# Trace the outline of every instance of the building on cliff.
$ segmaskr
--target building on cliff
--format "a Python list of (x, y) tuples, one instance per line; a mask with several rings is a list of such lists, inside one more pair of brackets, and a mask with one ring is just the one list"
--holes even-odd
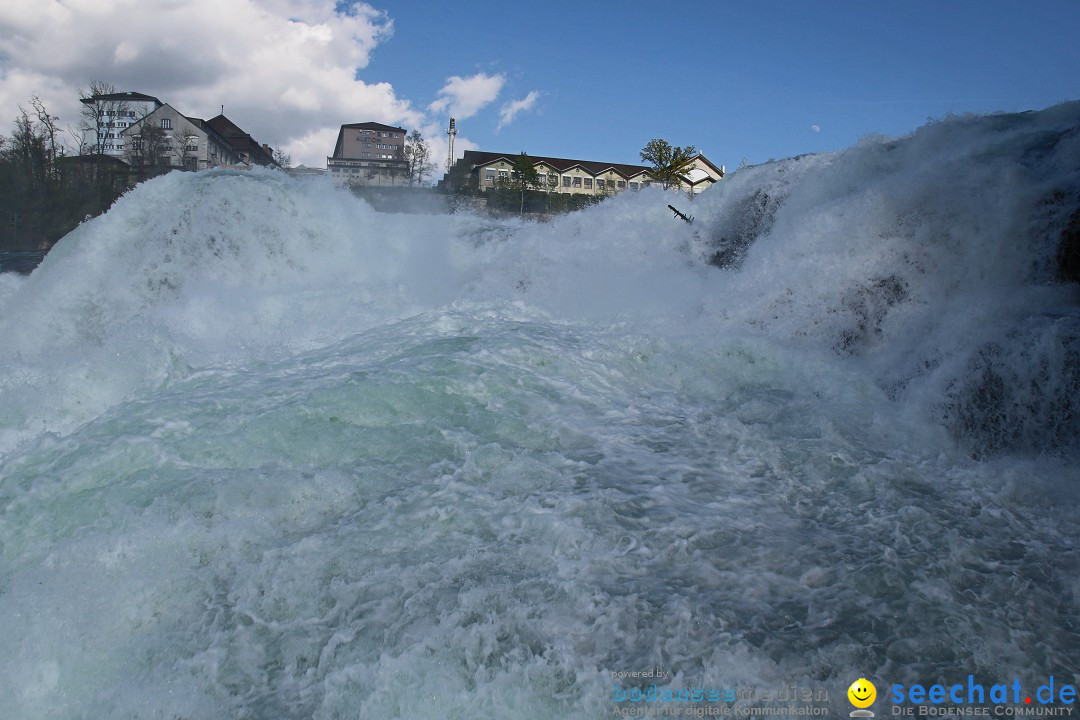
[(103, 155), (123, 159), (126, 150), (122, 136), (123, 131), (160, 107), (164, 104), (155, 97), (137, 92), (127, 91), (114, 93), (98, 94), (79, 100), (86, 108), (84, 112), (84, 120), (81, 126), (80, 147), (80, 155)]
[[(539, 175), (540, 189), (559, 193), (604, 195), (617, 193), (628, 189), (637, 190), (653, 183), (649, 166), (622, 164), (529, 155)], [(482, 191), (496, 188), (500, 178), (509, 179), (517, 154), (510, 154), (467, 150), (439, 183), (439, 188), (449, 191), (466, 188)], [(723, 178), (725, 171), (723, 166), (717, 167), (701, 154), (694, 158), (694, 165), (682, 178), (678, 188), (696, 194)]]
[(327, 157), (327, 170), (336, 184), (368, 186), (387, 186), (398, 185), (407, 181), (407, 164), (404, 154), (406, 131), (402, 128), (370, 122), (341, 125), (332, 157)]

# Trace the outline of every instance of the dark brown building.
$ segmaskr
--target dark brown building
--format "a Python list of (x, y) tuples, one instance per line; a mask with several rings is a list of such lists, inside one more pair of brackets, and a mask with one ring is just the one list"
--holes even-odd
[(354, 185), (397, 185), (407, 181), (407, 165), (404, 155), (406, 129), (372, 122), (341, 125), (333, 156), (327, 158), (327, 168), (336, 183)]

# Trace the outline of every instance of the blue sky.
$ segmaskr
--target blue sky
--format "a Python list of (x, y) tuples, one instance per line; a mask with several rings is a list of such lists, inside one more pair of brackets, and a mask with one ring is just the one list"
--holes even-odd
[(870, 1), (783, 2), (775, 0), (696, 2), (664, 8), (654, 2), (569, 2), (521, 3), (460, 0), (435, 13), (426, 2), (375, 3), (394, 20), (394, 35), (377, 49), (361, 78), (391, 82), (401, 97), (432, 97), (447, 76), (480, 72), (506, 75), (505, 97), (519, 98), (536, 89), (541, 95), (532, 109), (498, 131), (495, 108), (458, 123), (460, 131), (483, 149), (637, 163), (637, 152), (651, 137), (663, 137), (675, 144), (694, 144), (718, 164), (736, 167), (743, 158), (752, 163), (804, 153), (843, 149), (869, 134), (902, 135), (949, 113), (1015, 111), (1041, 108), (1080, 96), (1080, 3), (1075, 0), (874, 2)]
[(449, 3), (368, 0), (93, 0), (22, 0), (0, 3), (0, 121), (7, 125), (36, 93), (69, 129), (79, 124), (79, 94), (93, 79), (158, 97), (189, 116), (210, 118), (224, 105), (228, 116), (260, 141), (288, 151), (295, 162), (323, 168), (341, 123), (375, 121), (423, 131), (441, 165), (446, 155), (445, 125), (451, 112), (458, 118), (458, 155), (467, 148), (635, 164), (646, 141), (656, 137), (702, 149), (713, 162), (731, 167), (799, 154), (844, 149), (871, 133), (898, 137), (947, 114), (1039, 109), (1080, 96), (1080, 0), (916, 0), (889, 2), (874, 0), (713, 0), (667, 6), (639, 0), (530, 3), (466, 0)]

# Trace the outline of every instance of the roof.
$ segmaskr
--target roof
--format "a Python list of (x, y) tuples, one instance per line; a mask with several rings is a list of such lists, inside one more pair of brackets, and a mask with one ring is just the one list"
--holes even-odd
[(717, 167), (702, 154), (700, 153), (692, 159), (695, 160), (699, 160), (713, 170), (719, 177), (723, 178), (725, 175), (725, 171), (723, 167)]
[(219, 114), (207, 122), (220, 134), (224, 137), (251, 137), (245, 132), (223, 114)]
[(364, 129), (384, 131), (395, 131), (403, 133), (407, 133), (404, 128), (386, 125), (374, 122), (366, 122), (364, 123), (359, 123), (345, 124), (341, 125), (341, 129)]
[(205, 133), (209, 137), (213, 137), (217, 143), (225, 147), (232, 148), (227, 139), (223, 137), (218, 133), (203, 119), (189, 116), (185, 116), (170, 105), (166, 103), (133, 123), (121, 131), (122, 134), (133, 136), (136, 134), (136, 130), (141, 127), (143, 123), (152, 120), (160, 113), (167, 110), (171, 111), (182, 117), (198, 129)]
[(108, 101), (113, 102), (127, 101), (140, 102), (153, 102), (162, 105), (161, 101), (155, 97), (137, 92), (130, 91), (95, 95), (89, 98), (82, 98), (80, 101), (85, 104), (90, 104), (96, 102)]
[(61, 156), (57, 158), (58, 162), (66, 164), (91, 165), (101, 163), (101, 164), (112, 165), (119, 169), (126, 169), (130, 167), (124, 160), (118, 157), (105, 154), (91, 154), (87, 155), (75, 155)]
[[(650, 168), (642, 165), (623, 164), (529, 155), (529, 159), (535, 164), (544, 163), (560, 172), (567, 172), (575, 167), (579, 167), (592, 175), (598, 175), (611, 170), (628, 177), (648, 172)], [(461, 161), (469, 166), (469, 171), (477, 167), (486, 165), (502, 160), (511, 163), (520, 156), (520, 152), (509, 154), (466, 150)]]
[(354, 130), (359, 129), (366, 130), (390, 132), (399, 132), (403, 135), (407, 135), (407, 131), (403, 128), (385, 125), (380, 123), (370, 122), (360, 123), (344, 124), (340, 126), (332, 158), (345, 158), (344, 154), (344, 130), (349, 129)]
[(271, 152), (258, 143), (254, 138), (221, 113), (205, 123), (227, 141), (233, 149), (239, 153), (248, 153), (251, 160), (266, 165), (276, 165)]

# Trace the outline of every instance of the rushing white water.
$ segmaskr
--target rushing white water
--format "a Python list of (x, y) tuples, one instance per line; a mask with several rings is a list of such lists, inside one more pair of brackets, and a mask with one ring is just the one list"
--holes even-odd
[[(858, 676), (889, 684), (958, 680), (1078, 683), (1080, 342), (1076, 285), (1056, 280), (1058, 241), (1080, 197), (1080, 103), (1031, 114), (949, 119), (901, 140), (870, 139), (843, 154), (803, 157), (740, 170), (694, 201), (658, 190), (623, 194), (587, 211), (540, 223), (446, 216), (380, 214), (346, 193), (268, 172), (172, 174), (144, 184), (63, 240), (30, 277), (0, 274), (0, 713), (3, 718), (407, 718), (610, 717), (613, 673), (661, 668), (670, 686), (826, 688), (835, 714), (847, 714), (844, 690)], [(672, 220), (668, 202), (697, 216), (692, 225)]]

